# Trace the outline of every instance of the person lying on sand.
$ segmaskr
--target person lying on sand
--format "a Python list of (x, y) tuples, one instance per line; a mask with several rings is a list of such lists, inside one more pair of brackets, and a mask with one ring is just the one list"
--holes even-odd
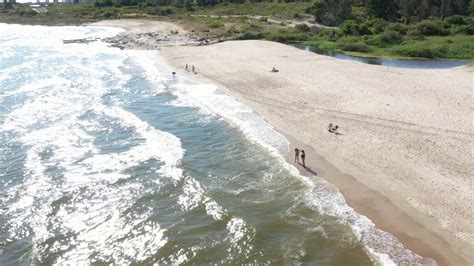
[(329, 123), (328, 127), (328, 131), (331, 133), (338, 133), (335, 131), (337, 131), (339, 127), (337, 126), (339, 125), (335, 125), (334, 128), (332, 123)]
[(297, 148), (295, 148), (295, 163), (299, 163), (299, 156), (300, 150)]
[(273, 67), (271, 71), (271, 72), (276, 73), (280, 71), (274, 67)]
[(331, 134), (333, 131), (332, 130), (333, 124), (331, 123), (330, 122), (328, 126), (328, 130)]

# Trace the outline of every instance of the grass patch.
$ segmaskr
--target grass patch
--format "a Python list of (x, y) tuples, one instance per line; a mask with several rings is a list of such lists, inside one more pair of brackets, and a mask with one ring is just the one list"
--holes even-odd
[(340, 50), (349, 52), (364, 53), (369, 53), (374, 51), (374, 49), (367, 45), (363, 43), (338, 43), (337, 46), (339, 49)]
[(207, 21), (206, 22), (206, 26), (207, 24), (209, 28), (220, 28), (224, 27), (224, 23), (222, 19), (211, 19)]
[(191, 14), (204, 15), (209, 15), (226, 16), (237, 15), (260, 16), (264, 16), (276, 18), (287, 19), (294, 19), (295, 13), (298, 18), (305, 16), (307, 16), (305, 13), (306, 8), (311, 4), (307, 2), (276, 3), (270, 2), (259, 2), (255, 3), (247, 2), (240, 4), (233, 4), (229, 3), (225, 4), (220, 4), (213, 7), (198, 8)]
[(474, 36), (456, 35), (457, 36), (441, 37), (438, 36), (434, 37), (428, 37), (421, 41), (407, 41), (402, 44), (390, 47), (386, 51), (394, 55), (398, 55), (410, 57), (427, 58), (442, 58), (455, 59), (474, 60)]
[(292, 43), (303, 42), (309, 40), (311, 37), (306, 33), (301, 32), (297, 30), (292, 29), (290, 30), (281, 30), (274, 32), (267, 33), (265, 36), (266, 41), (267, 40), (284, 43)]
[(303, 45), (312, 46), (314, 46), (324, 50), (339, 50), (338, 44), (336, 41), (332, 41), (323, 39), (318, 39), (314, 40), (303, 42)]

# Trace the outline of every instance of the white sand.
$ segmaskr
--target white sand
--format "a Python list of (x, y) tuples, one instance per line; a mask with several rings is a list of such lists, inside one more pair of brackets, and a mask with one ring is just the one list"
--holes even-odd
[[(175, 47), (163, 48), (160, 54), (183, 75), (185, 63), (195, 65), (198, 75), (193, 75), (193, 79), (204, 81), (212, 80), (228, 89), (233, 94), (262, 115), (281, 131), (314, 148), (317, 152), (343, 172), (351, 175), (366, 185), (380, 192), (413, 218), (442, 236), (452, 245), (472, 261), (469, 253), (474, 246), (473, 192), (474, 162), (473, 158), (474, 136), (473, 118), (474, 100), (474, 73), (467, 68), (444, 70), (426, 70), (391, 68), (335, 59), (300, 50), (283, 44), (261, 41), (234, 41), (203, 47)], [(328, 123), (339, 124), (341, 136), (330, 134), (327, 130)], [(279, 73), (270, 72), (273, 66), (279, 69)]]

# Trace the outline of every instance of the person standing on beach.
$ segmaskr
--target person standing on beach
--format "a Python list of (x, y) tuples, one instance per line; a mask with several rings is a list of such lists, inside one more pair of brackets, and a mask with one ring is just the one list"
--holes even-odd
[(305, 151), (303, 150), (301, 150), (301, 154), (302, 164), (304, 168), (305, 166)]
[(300, 150), (297, 148), (295, 148), (295, 163), (299, 163), (299, 156)]

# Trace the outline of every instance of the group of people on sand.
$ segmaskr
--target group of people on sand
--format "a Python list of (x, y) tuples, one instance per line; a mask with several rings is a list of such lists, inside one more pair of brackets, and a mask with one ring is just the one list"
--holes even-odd
[[(193, 65), (191, 65), (191, 70), (194, 74), (198, 74), (197, 73), (195, 70), (195, 66)], [(185, 70), (189, 72), (190, 69), (187, 63), (185, 66)]]
[(297, 148), (295, 148), (295, 163), (300, 163), (299, 160), (301, 156), (302, 163), (301, 163), (303, 167), (307, 167), (305, 165), (305, 152), (304, 150), (300, 150)]
[[(197, 74), (194, 64), (193, 66), (192, 64), (190, 68), (188, 64), (185, 65), (185, 70), (189, 72), (191, 69), (192, 73)], [(173, 77), (174, 78), (175, 78), (177, 73), (173, 71), (172, 73)]]

